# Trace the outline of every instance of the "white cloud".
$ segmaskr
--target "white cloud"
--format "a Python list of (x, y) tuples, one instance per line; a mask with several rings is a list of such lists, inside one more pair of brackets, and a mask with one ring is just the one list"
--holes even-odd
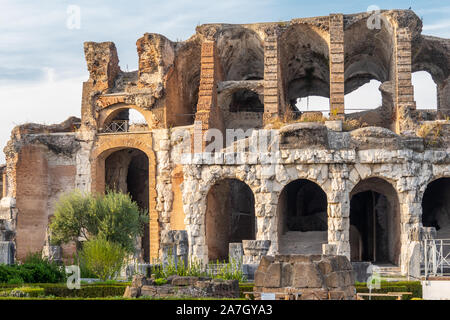
[[(48, 70), (49, 80), (33, 84), (0, 86), (0, 99), (4, 116), (0, 118), (0, 146), (3, 149), (10, 137), (11, 131), (15, 125), (23, 124), (29, 122), (48, 124), (58, 123), (63, 121), (70, 116), (80, 116), (81, 108), (81, 104), (82, 82), (88, 79), (85, 77), (68, 79), (60, 79), (56, 78), (52, 70)], [(5, 162), (3, 152), (0, 152), (0, 163)]]

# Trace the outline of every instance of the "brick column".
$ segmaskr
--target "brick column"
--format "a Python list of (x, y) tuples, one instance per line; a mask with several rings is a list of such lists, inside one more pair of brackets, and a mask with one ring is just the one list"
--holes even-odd
[(408, 28), (396, 28), (395, 33), (394, 62), (395, 62), (395, 106), (397, 117), (397, 123), (396, 127), (397, 133), (403, 131), (401, 118), (406, 114), (408, 114), (408, 109), (415, 109), (415, 105), (413, 87), (411, 81), (411, 34)]
[(264, 49), (264, 122), (265, 122), (273, 117), (280, 115), (280, 96), (279, 85), (280, 81), (279, 58), (279, 54), (278, 39), (277, 35), (272, 35), (265, 38)]
[(330, 32), (330, 39), (329, 56), (330, 66), (329, 64), (330, 72), (330, 115), (343, 116), (345, 112), (344, 107), (344, 94), (345, 96), (344, 87), (344, 39), (343, 18), (343, 14), (330, 14), (329, 18)]
[(202, 43), (201, 54), (201, 71), (200, 78), (199, 95), (197, 107), (197, 111), (195, 117), (195, 121), (202, 121), (202, 133), (210, 128), (215, 128), (222, 129), (221, 116), (217, 104), (217, 83), (221, 76), (220, 66), (215, 41), (207, 40)]

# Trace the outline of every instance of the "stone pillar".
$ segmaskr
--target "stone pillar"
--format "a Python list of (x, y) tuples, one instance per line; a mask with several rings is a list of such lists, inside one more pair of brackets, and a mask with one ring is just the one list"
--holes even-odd
[(240, 260), (241, 264), (243, 260), (243, 254), (244, 256), (243, 249), (243, 245), (240, 241), (239, 243), (229, 243), (229, 260), (230, 262), (233, 261), (238, 263)]
[(267, 255), (271, 244), (271, 240), (243, 240), (242, 242), (244, 255), (243, 258), (243, 264), (259, 264), (262, 257)]
[(179, 263), (183, 263), (186, 267), (188, 263), (188, 238), (186, 230), (165, 230), (161, 232), (161, 262), (164, 269), (169, 263), (174, 263), (176, 267)]
[(344, 88), (344, 39), (343, 14), (332, 14), (329, 16), (330, 32), (329, 61), (330, 61), (330, 115), (337, 117), (341, 117), (345, 114), (344, 105), (344, 97), (345, 93)]
[(264, 46), (264, 121), (266, 122), (273, 117), (279, 116), (280, 112), (280, 95), (279, 84), (281, 80), (280, 78), (279, 59), (279, 52), (278, 39), (277, 35), (270, 35), (265, 39)]
[[(206, 40), (202, 43), (201, 54), (201, 71), (200, 78), (199, 95), (197, 107), (197, 111), (195, 117), (196, 122), (201, 121), (202, 133), (203, 133), (210, 128), (216, 128), (222, 130), (221, 115), (217, 103), (217, 83), (221, 77), (220, 64), (215, 41), (211, 40)], [(205, 142), (202, 142), (202, 147), (205, 147)]]
[(437, 108), (438, 112), (442, 114), (443, 118), (450, 115), (450, 77), (437, 85)]
[(406, 130), (411, 130), (408, 126), (409, 114), (410, 110), (415, 110), (414, 92), (411, 80), (411, 34), (408, 28), (397, 28), (395, 31), (394, 58), (395, 66), (395, 108), (397, 116), (397, 121), (396, 130), (398, 134)]
[(419, 199), (417, 190), (408, 190), (399, 194), (400, 208), (400, 231), (401, 229), (400, 240), (401, 244), (400, 251), (400, 259), (401, 274), (406, 275), (419, 276), (420, 270), (420, 249), (421, 233), (422, 229), (420, 225), (421, 223), (422, 204), (417, 200)]
[(90, 75), (89, 80), (83, 83), (81, 116), (82, 120), (82, 128), (88, 129), (92, 130), (96, 128), (96, 115), (92, 94), (96, 92), (106, 93), (109, 89), (113, 87), (116, 76), (120, 72), (119, 61), (116, 48), (113, 42), (104, 42), (100, 43), (92, 42), (84, 42), (84, 48), (85, 58), (87, 63), (87, 67)]
[(0, 265), (3, 264), (14, 264), (14, 251), (15, 253), (14, 247), (14, 243), (11, 241), (0, 241)]
[[(350, 260), (350, 244), (349, 240), (350, 218), (350, 210), (349, 193), (342, 190), (332, 190), (328, 196), (328, 243), (323, 245), (323, 254), (344, 255)], [(344, 188), (345, 183), (341, 180), (331, 183), (337, 188)]]

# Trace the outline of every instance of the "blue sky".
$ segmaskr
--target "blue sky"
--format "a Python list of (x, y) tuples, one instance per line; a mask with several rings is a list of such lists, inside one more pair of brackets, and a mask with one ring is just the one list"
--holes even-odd
[[(83, 41), (114, 41), (117, 47), (122, 70), (135, 70), (137, 66), (136, 40), (146, 32), (162, 33), (172, 40), (185, 40), (195, 32), (195, 27), (200, 24), (216, 22), (233, 23), (245, 23), (289, 20), (293, 18), (326, 15), (330, 13), (353, 13), (366, 11), (369, 6), (375, 5), (383, 9), (406, 9), (411, 7), (424, 22), (424, 34), (450, 38), (450, 3), (443, 1), (325, 1), (281, 1), (263, 0), (253, 1), (231, 0), (222, 1), (200, 0), (191, 2), (178, 0), (154, 1), (51, 1), (47, 0), (41, 1), (0, 0), (0, 102), (5, 111), (0, 120), (0, 148), (4, 146), (14, 125), (28, 122), (53, 123), (62, 121), (71, 115), (80, 116), (81, 85), (88, 77), (83, 50)], [(77, 5), (81, 11), (80, 29), (67, 29), (68, 9), (70, 5)], [(3, 162), (3, 154), (0, 154), (0, 162)]]

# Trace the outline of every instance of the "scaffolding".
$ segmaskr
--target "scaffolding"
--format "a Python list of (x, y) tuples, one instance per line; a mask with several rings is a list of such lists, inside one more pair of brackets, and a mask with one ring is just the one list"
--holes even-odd
[(425, 278), (432, 276), (434, 277), (439, 276), (450, 276), (450, 239), (423, 239), (423, 269)]

